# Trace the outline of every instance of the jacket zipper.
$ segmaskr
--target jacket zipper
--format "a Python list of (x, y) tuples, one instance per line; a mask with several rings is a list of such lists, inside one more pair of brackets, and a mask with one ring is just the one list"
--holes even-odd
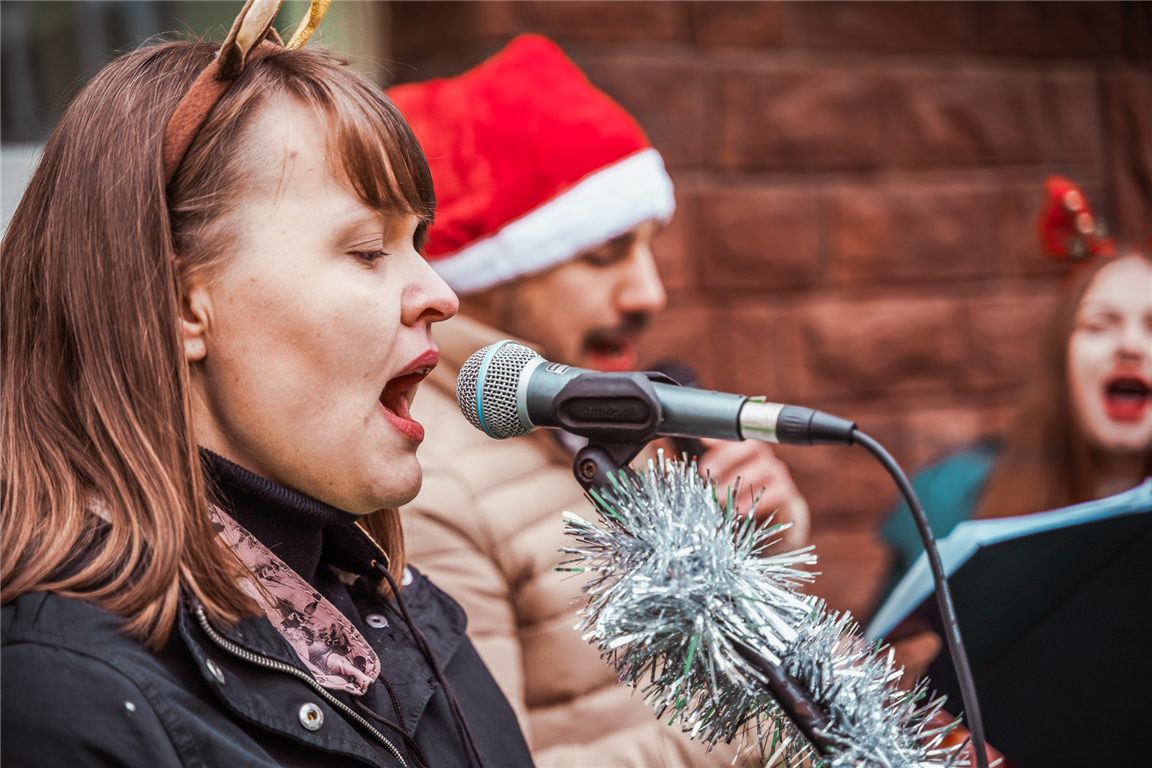
[(290, 665), (258, 655), (238, 646), (222, 636), (210, 625), (202, 606), (196, 606), (195, 613), (198, 621), (204, 631), (217, 645), (230, 654), (255, 665), (293, 675), (308, 684), (310, 688), (331, 705), (351, 718), (369, 732), (406, 768), (407, 764), (398, 749), (381, 733), (364, 718), (335, 697), (307, 673)]

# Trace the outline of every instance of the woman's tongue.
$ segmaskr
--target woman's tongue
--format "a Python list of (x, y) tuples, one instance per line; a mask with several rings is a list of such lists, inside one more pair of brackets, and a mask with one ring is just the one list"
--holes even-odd
[(631, 343), (621, 338), (601, 338), (593, 339), (586, 343), (586, 356), (590, 368), (606, 372), (631, 371), (636, 363), (636, 353)]
[(397, 429), (410, 438), (417, 441), (423, 440), (424, 432), (422, 425), (412, 419), (408, 405), (408, 395), (411, 388), (424, 377), (417, 374), (412, 374), (394, 379), (387, 384), (380, 398), (386, 417)]
[(1105, 387), (1104, 395), (1105, 413), (1113, 421), (1130, 422), (1139, 421), (1143, 419), (1149, 404), (1149, 390), (1142, 382), (1135, 380), (1117, 380)]

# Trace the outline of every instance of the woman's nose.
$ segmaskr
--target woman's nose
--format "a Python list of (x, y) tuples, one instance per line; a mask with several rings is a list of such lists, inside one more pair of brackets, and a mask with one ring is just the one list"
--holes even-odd
[(446, 320), (455, 315), (459, 308), (459, 301), (456, 295), (439, 274), (420, 255), (415, 255), (412, 263), (414, 272), (408, 286), (403, 295), (402, 320), (406, 325), (413, 325), (419, 322), (438, 322)]
[(1123, 356), (1139, 358), (1152, 358), (1152, 330), (1147, 323), (1139, 319), (1131, 319), (1123, 324), (1119, 343), (1118, 352)]

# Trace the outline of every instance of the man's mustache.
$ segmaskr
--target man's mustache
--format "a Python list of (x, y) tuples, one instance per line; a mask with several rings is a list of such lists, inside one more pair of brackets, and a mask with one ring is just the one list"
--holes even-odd
[(651, 324), (652, 314), (646, 311), (636, 311), (625, 313), (618, 324), (610, 328), (592, 330), (587, 336), (586, 345), (594, 345), (598, 343), (615, 342), (624, 337), (634, 336), (645, 330)]

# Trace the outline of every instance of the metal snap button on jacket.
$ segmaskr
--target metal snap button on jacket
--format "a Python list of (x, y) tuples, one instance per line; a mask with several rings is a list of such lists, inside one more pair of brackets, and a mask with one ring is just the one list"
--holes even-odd
[(221, 684), (225, 684), (225, 677), (221, 668), (212, 660), (206, 660), (206, 666), (211, 675)]
[(370, 627), (378, 629), (384, 628), (388, 626), (388, 620), (384, 615), (373, 613), (365, 616), (365, 621)]
[(300, 721), (304, 728), (311, 731), (317, 730), (323, 725), (324, 715), (321, 709), (315, 703), (305, 703), (300, 707), (298, 715)]

